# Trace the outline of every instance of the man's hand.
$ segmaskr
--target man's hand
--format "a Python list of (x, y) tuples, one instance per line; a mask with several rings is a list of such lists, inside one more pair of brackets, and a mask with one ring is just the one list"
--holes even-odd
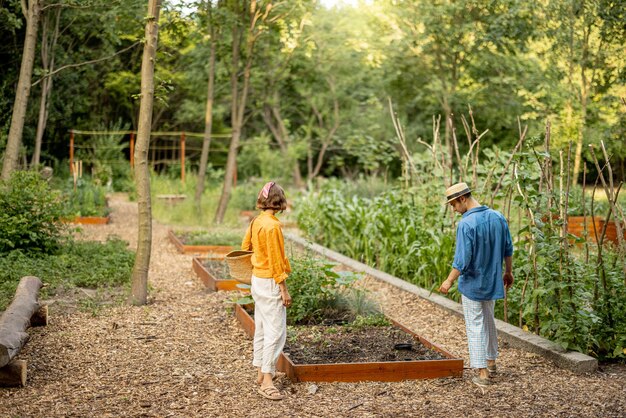
[(503, 278), (504, 284), (506, 289), (509, 289), (513, 283), (514, 281), (514, 276), (513, 278), (512, 272), (505, 272), (503, 276)]
[(446, 279), (441, 285), (439, 289), (440, 292), (444, 294), (448, 294), (448, 292), (451, 287), (453, 283), (450, 279)]

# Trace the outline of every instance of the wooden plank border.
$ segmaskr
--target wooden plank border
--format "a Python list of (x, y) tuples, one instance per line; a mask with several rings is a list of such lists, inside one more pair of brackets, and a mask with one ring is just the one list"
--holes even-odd
[(109, 224), (111, 220), (110, 215), (105, 216), (107, 217), (87, 216), (79, 216), (74, 218), (67, 221), (68, 223), (88, 225), (104, 225)]
[(208, 260), (220, 261), (225, 262), (223, 257), (215, 256), (213, 257), (194, 257), (192, 260), (192, 266), (193, 270), (207, 288), (213, 291), (222, 291), (243, 290), (237, 287), (240, 282), (234, 279), (225, 279), (215, 276), (204, 266), (204, 262)]
[(223, 258), (227, 254), (235, 249), (233, 246), (201, 245), (185, 245), (172, 230), (168, 230), (168, 238), (174, 245), (179, 252), (184, 254), (205, 255), (211, 254)]
[[(295, 382), (313, 381), (318, 382), (346, 382), (369, 381), (396, 381), (445, 377), (461, 377), (463, 372), (463, 360), (455, 357), (447, 351), (440, 348), (393, 320), (394, 325), (399, 327), (408, 333), (418, 338), (423, 344), (447, 357), (441, 360), (423, 360), (384, 362), (311, 364), (294, 364), (287, 354), (281, 353), (277, 363), (277, 369), (286, 373), (289, 378)], [(254, 333), (254, 319), (239, 305), (235, 305), (235, 316), (248, 336), (252, 337)]]

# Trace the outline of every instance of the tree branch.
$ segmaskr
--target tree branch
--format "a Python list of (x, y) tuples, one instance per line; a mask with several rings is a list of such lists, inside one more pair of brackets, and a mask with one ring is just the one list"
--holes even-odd
[(138, 41), (128, 47), (118, 51), (113, 54), (109, 56), (97, 59), (75, 64), (71, 64), (63, 66), (54, 71), (51, 72), (45, 75), (31, 85), (32, 87), (40, 83), (44, 79), (56, 74), (65, 69), (71, 68), (75, 68), (104, 61), (114, 57), (127, 51), (142, 43), (142, 41)]

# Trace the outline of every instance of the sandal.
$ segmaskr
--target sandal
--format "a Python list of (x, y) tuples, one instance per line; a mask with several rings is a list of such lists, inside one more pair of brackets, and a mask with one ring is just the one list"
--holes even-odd
[(491, 366), (488, 365), (487, 368), (488, 371), (490, 376), (496, 375), (497, 371), (497, 367), (495, 364)]
[(258, 389), (258, 393), (262, 395), (264, 397), (271, 400), (281, 400), (285, 398), (285, 395), (281, 394), (278, 389), (272, 386), (269, 386), (265, 388), (260, 388)]
[(473, 383), (481, 387), (483, 387), (493, 385), (493, 381), (491, 379), (487, 378), (482, 378), (478, 376), (476, 376), (471, 379), (472, 383)]

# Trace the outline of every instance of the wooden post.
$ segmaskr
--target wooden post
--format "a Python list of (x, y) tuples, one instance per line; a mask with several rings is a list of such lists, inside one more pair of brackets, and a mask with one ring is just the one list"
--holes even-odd
[(131, 169), (134, 169), (134, 158), (135, 138), (135, 134), (136, 133), (132, 132), (130, 134), (130, 165)]
[(70, 145), (69, 156), (70, 162), (69, 160), (70, 168), (70, 173), (72, 174), (74, 169), (73, 165), (74, 155), (74, 133), (71, 129), (70, 134)]
[(185, 131), (181, 132), (180, 145), (180, 151), (181, 171), (181, 182), (184, 183), (185, 181)]

